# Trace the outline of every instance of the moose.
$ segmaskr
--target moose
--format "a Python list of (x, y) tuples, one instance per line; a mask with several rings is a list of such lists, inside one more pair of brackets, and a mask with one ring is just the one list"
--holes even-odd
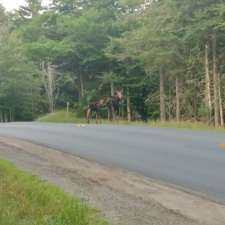
[(92, 113), (95, 112), (96, 114), (96, 124), (101, 119), (100, 114), (100, 110), (104, 108), (107, 108), (108, 114), (108, 119), (111, 120), (115, 119), (116, 115), (119, 111), (119, 105), (123, 98), (123, 91), (121, 90), (116, 90), (113, 96), (103, 98), (95, 102), (90, 103), (87, 109), (86, 116), (87, 122), (90, 123), (90, 118), (92, 117)]

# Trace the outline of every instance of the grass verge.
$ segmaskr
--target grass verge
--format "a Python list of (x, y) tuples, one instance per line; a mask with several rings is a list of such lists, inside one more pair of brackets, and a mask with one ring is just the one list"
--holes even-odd
[[(165, 122), (157, 121), (149, 121), (145, 123), (141, 121), (131, 122), (129, 122), (125, 120), (118, 120), (114, 122), (106, 120), (103, 120), (102, 123), (105, 124), (118, 124), (137, 125), (141, 125), (158, 128), (177, 128), (184, 129), (199, 130), (214, 131), (225, 132), (224, 128), (216, 128), (207, 124), (202, 122), (184, 121), (176, 122), (178, 121), (163, 121)], [(48, 114), (37, 119), (38, 122), (42, 122), (69, 123), (86, 123), (86, 122), (85, 118), (80, 118), (75, 115), (75, 113), (69, 112), (68, 114), (64, 111), (59, 111), (57, 112)], [(94, 118), (91, 122), (91, 123), (95, 123), (95, 122)]]
[(70, 112), (68, 113), (64, 111), (58, 111), (56, 112), (47, 114), (38, 118), (36, 121), (39, 122), (48, 122), (65, 123), (82, 123), (86, 122), (86, 120), (82, 118), (78, 118), (75, 113)]
[(107, 225), (108, 223), (99, 217), (96, 210), (88, 207), (78, 199), (76, 199), (67, 195), (57, 187), (41, 180), (40, 179), (25, 172), (20, 171), (10, 163), (6, 161), (0, 160), (0, 225)]
[(223, 132), (225, 131), (224, 128), (216, 128), (207, 124), (207, 123), (200, 122), (186, 121), (179, 121), (181, 122), (173, 121), (163, 121), (165, 122), (157, 121), (149, 121), (147, 124), (152, 127), (156, 127), (171, 128), (188, 129), (194, 130), (198, 130), (214, 131)]

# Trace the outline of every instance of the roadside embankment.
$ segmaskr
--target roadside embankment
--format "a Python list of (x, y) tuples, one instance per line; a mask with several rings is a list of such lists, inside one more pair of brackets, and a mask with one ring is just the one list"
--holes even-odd
[[(205, 131), (204, 130), (208, 131), (223, 132), (225, 131), (225, 129), (221, 127), (220, 128), (216, 128), (207, 124), (208, 123), (189, 121), (180, 121), (178, 122), (173, 120), (167, 121), (159, 121), (149, 120), (148, 122), (138, 121), (134, 121), (128, 122), (127, 120), (123, 120), (109, 121), (105, 119), (104, 119), (100, 121), (104, 124), (117, 124), (136, 125), (147, 126), (151, 127), (160, 128), (170, 128), (187, 129), (201, 131)], [(82, 123), (83, 124), (87, 123), (87, 121), (84, 117), (82, 118), (77, 116), (76, 113), (72, 112), (67, 112), (62, 110), (60, 111), (55, 111), (57, 112), (47, 114), (40, 117), (35, 121), (40, 122), (42, 122), (47, 123), (45, 122), (56, 123), (74, 123), (78, 124)], [(96, 123), (96, 119), (92, 119), (91, 123)]]
[(170, 187), (154, 180), (149, 179), (140, 175), (131, 173), (117, 168), (100, 165), (92, 161), (88, 161), (56, 150), (33, 144), (24, 141), (8, 138), (0, 138), (0, 158), (6, 159), (12, 161), (20, 168), (30, 171), (34, 174), (56, 184), (69, 193), (79, 197), (93, 206), (99, 209), (105, 217), (115, 224), (140, 225), (221, 225), (225, 225), (225, 206), (211, 201), (207, 199), (178, 190), (174, 187)]

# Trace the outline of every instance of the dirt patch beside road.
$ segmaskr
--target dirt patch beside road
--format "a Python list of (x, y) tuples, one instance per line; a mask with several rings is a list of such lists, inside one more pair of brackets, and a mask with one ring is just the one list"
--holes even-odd
[(77, 196), (100, 210), (104, 216), (108, 218), (113, 224), (142, 225), (225, 225), (225, 206), (204, 199), (178, 190), (174, 188), (168, 187), (147, 178), (115, 168), (103, 166), (91, 161), (89, 161), (55, 150), (19, 140), (8, 138), (0, 138), (0, 158), (6, 159), (15, 163), (18, 167), (29, 171), (60, 186), (67, 192)]

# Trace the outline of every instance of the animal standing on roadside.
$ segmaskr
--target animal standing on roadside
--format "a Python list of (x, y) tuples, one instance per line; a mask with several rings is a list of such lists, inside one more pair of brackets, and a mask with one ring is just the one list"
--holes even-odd
[(89, 104), (86, 114), (87, 122), (90, 123), (90, 119), (94, 111), (96, 114), (96, 123), (98, 123), (101, 118), (100, 115), (100, 110), (103, 108), (107, 108), (108, 112), (108, 119), (111, 120), (115, 119), (116, 115), (119, 111), (119, 107), (120, 103), (123, 98), (123, 91), (119, 90), (115, 91), (114, 95), (110, 97), (108, 97), (101, 99), (100, 100)]

